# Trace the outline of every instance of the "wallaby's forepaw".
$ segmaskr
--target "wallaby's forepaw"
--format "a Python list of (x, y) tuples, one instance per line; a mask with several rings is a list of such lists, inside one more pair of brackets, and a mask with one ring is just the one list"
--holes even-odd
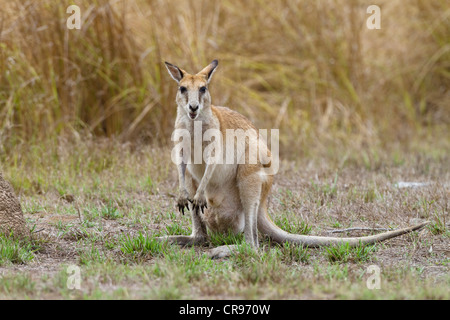
[(204, 213), (204, 209), (207, 208), (207, 202), (205, 197), (203, 196), (205, 195), (196, 194), (192, 202), (193, 206), (193, 210), (197, 213), (201, 211), (203, 213)]
[(184, 215), (184, 211), (185, 209), (189, 210), (189, 202), (191, 202), (193, 201), (184, 196), (179, 196), (177, 200), (177, 207), (179, 212)]
[(189, 202), (193, 203), (192, 202), (192, 201), (189, 197), (189, 193), (185, 190), (179, 190), (179, 194), (177, 198), (177, 208), (179, 212), (183, 215), (184, 215), (184, 211), (185, 209), (189, 210)]

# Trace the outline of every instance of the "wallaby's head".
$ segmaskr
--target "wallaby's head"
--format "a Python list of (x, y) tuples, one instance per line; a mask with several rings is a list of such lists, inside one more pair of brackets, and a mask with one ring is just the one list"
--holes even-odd
[(203, 110), (210, 107), (211, 103), (211, 97), (209, 93), (208, 86), (213, 74), (218, 66), (218, 61), (214, 59), (214, 61), (198, 73), (194, 75), (192, 75), (172, 64), (165, 62), (166, 66), (170, 75), (178, 84), (178, 90), (176, 100), (178, 106), (184, 109), (190, 119), (195, 120)]

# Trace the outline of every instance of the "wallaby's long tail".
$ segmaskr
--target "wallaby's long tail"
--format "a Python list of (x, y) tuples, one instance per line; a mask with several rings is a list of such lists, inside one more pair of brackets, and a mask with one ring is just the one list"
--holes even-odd
[(429, 223), (428, 221), (414, 226), (370, 236), (347, 238), (331, 237), (311, 236), (292, 234), (283, 230), (274, 224), (268, 216), (266, 212), (261, 212), (258, 216), (258, 228), (260, 232), (270, 237), (274, 241), (278, 243), (290, 242), (291, 243), (312, 247), (319, 247), (347, 243), (352, 247), (376, 243), (402, 235), (417, 230), (419, 230), (424, 227)]

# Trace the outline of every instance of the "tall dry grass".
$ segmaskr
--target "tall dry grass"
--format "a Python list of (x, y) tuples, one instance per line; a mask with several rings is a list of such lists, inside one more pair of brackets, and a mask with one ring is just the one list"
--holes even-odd
[(197, 71), (216, 57), (221, 62), (211, 89), (214, 104), (229, 106), (244, 114), (262, 128), (280, 128), (282, 147), (293, 155), (305, 155), (314, 147), (325, 151), (349, 148), (354, 151), (373, 146), (387, 148), (405, 145), (431, 134), (445, 138), (450, 120), (450, 8), (446, 0), (377, 1), (381, 11), (381, 30), (366, 29), (367, 8), (373, 1), (335, 1), (265, 0), (239, 1), (183, 0), (76, 1), (82, 12), (82, 30), (66, 29), (67, 7), (73, 1), (1, 1), (0, 31), (0, 144), (5, 152), (19, 144), (25, 144), (61, 137), (81, 139), (85, 136), (115, 136), (128, 141), (150, 141), (163, 144), (168, 143), (175, 115), (174, 98), (176, 87), (162, 66), (165, 60), (178, 65), (192, 72)]

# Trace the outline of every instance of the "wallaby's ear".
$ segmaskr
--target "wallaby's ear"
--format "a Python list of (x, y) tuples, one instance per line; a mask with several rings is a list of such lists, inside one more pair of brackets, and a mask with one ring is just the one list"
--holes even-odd
[(178, 67), (167, 62), (165, 62), (166, 67), (169, 73), (174, 80), (178, 83), (180, 82), (183, 77), (185, 73), (185, 71), (179, 68)]
[(206, 67), (197, 74), (199, 74), (204, 75), (206, 78), (208, 83), (209, 83), (218, 65), (218, 60), (214, 60)]

